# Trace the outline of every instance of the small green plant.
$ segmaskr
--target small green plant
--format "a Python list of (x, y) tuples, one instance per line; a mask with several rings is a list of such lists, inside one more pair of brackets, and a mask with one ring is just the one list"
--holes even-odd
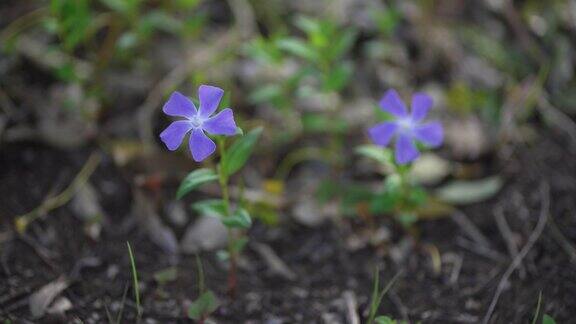
[(372, 294), (369, 308), (369, 312), (367, 322), (369, 324), (396, 324), (397, 322), (386, 316), (378, 316), (377, 318), (377, 313), (380, 306), (383, 298), (388, 291), (399, 277), (401, 274), (400, 272), (395, 275), (382, 290), (380, 290), (379, 275), (379, 271), (376, 267), (374, 275), (374, 282)]
[(218, 300), (213, 292), (205, 288), (204, 274), (202, 264), (199, 256), (196, 256), (197, 269), (198, 273), (198, 298), (189, 305), (187, 315), (191, 319), (196, 320), (199, 324), (203, 324), (210, 314), (214, 312), (218, 307)]
[(133, 288), (137, 311), (137, 322), (139, 322), (143, 312), (141, 305), (140, 298), (138, 275), (136, 264), (133, 252), (131, 246), (129, 242), (127, 242), (126, 241), (128, 250), (131, 266), (131, 270), (133, 281)]
[[(229, 263), (228, 292), (232, 298), (235, 294), (237, 283), (237, 267), (238, 257), (248, 240), (245, 231), (251, 227), (252, 219), (244, 205), (242, 196), (237, 204), (233, 205), (229, 190), (229, 178), (242, 169), (249, 159), (262, 132), (262, 128), (257, 128), (244, 135), (242, 130), (236, 126), (232, 110), (227, 108), (214, 115), (224, 94), (223, 90), (214, 86), (200, 85), (199, 90), (199, 98), (200, 106), (198, 110), (192, 101), (178, 92), (173, 93), (163, 108), (166, 115), (184, 117), (184, 119), (173, 122), (160, 134), (160, 138), (166, 145), (169, 150), (177, 150), (186, 135), (190, 133), (189, 145), (192, 157), (197, 162), (203, 161), (216, 151), (216, 143), (205, 134), (215, 135), (220, 155), (220, 160), (216, 168), (202, 168), (192, 171), (182, 182), (177, 191), (177, 198), (182, 198), (202, 184), (218, 181), (223, 196), (219, 199), (210, 199), (194, 203), (192, 208), (201, 215), (217, 217), (228, 230), (228, 248), (225, 256)], [(241, 135), (238, 139), (228, 146), (225, 139), (230, 136)]]
[(350, 28), (344, 28), (338, 25), (334, 21), (327, 19), (323, 20), (300, 16), (295, 21), (296, 26), (307, 35), (305, 39), (294, 37), (289, 37), (283, 38), (278, 41), (278, 46), (285, 51), (290, 54), (301, 59), (306, 63), (304, 68), (308, 70), (308, 74), (317, 78), (319, 90), (323, 92), (337, 92), (342, 90), (347, 84), (352, 74), (353, 69), (351, 63), (343, 58), (352, 46), (356, 38), (356, 32)]
[(126, 299), (129, 288), (129, 284), (126, 284), (122, 297), (121, 302), (121, 306), (116, 317), (116, 319), (114, 319), (109, 309), (107, 304), (104, 304), (105, 310), (107, 317), (108, 323), (111, 324), (121, 324), (123, 319), (123, 315), (125, 306)]
[(376, 324), (409, 324), (405, 321), (399, 321), (388, 316), (379, 316), (375, 318), (373, 323)]
[[(308, 97), (319, 94), (331, 94), (339, 97), (339, 92), (345, 88), (349, 81), (353, 71), (353, 64), (345, 58), (356, 38), (356, 33), (353, 29), (340, 26), (329, 19), (317, 19), (300, 16), (295, 21), (295, 25), (303, 32), (305, 37), (287, 36), (283, 34), (276, 34), (267, 38), (261, 37), (254, 40), (246, 46), (245, 52), (256, 61), (271, 71), (276, 71), (276, 76), (267, 84), (257, 88), (251, 95), (252, 101), (257, 103), (266, 102), (282, 110), (286, 115), (297, 114), (305, 131), (313, 132), (328, 133), (342, 132), (345, 128), (345, 123), (334, 116), (326, 116), (316, 113), (310, 113), (296, 114), (295, 98), (302, 97)], [(286, 75), (281, 74), (285, 69), (287, 62), (298, 62), (297, 68)], [(338, 108), (329, 103), (325, 110), (338, 112)], [(301, 82), (306, 79), (312, 82)]]
[[(395, 90), (389, 90), (384, 96), (380, 103), (382, 110), (392, 118), (374, 126), (368, 130), (369, 136), (376, 145), (364, 145), (356, 149), (357, 153), (373, 159), (382, 164), (387, 176), (384, 181), (383, 190), (374, 196), (370, 204), (371, 211), (376, 214), (392, 213), (401, 224), (407, 227), (411, 226), (418, 218), (418, 211), (427, 201), (427, 194), (422, 188), (412, 182), (410, 175), (411, 163), (420, 157), (420, 150), (440, 146), (443, 141), (443, 128), (439, 122), (423, 122), (432, 106), (432, 98), (425, 94), (421, 93), (414, 94), (412, 101), (412, 111), (409, 113), (405, 105)], [(395, 139), (394, 152), (386, 147)]]
[(380, 33), (387, 37), (392, 35), (400, 23), (402, 16), (401, 12), (397, 8), (390, 6), (385, 7), (387, 8), (381, 8), (375, 9), (370, 11), (370, 16), (377, 27)]
[[(290, 70), (286, 54), (279, 45), (280, 41), (285, 36), (281, 35), (272, 35), (268, 37), (258, 37), (249, 42), (244, 48), (244, 53), (251, 58), (261, 66), (268, 82), (257, 87), (250, 95), (250, 101), (257, 104), (266, 103), (279, 110), (284, 116), (290, 120), (295, 118), (294, 113), (294, 95), (298, 87), (299, 83), (305, 74), (301, 70), (294, 73)], [(289, 123), (287, 128), (294, 127), (293, 123)]]
[[(540, 292), (539, 295), (536, 310), (533, 319), (531, 323), (533, 324), (537, 324), (539, 319), (540, 319), (541, 308), (542, 300), (542, 292)], [(554, 318), (547, 314), (543, 314), (542, 319), (540, 323), (543, 324), (556, 324), (556, 322)]]

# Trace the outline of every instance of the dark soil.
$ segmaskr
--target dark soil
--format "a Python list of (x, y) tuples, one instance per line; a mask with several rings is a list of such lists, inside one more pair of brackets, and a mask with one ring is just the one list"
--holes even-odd
[[(258, 224), (250, 232), (251, 242), (267, 243), (298, 276), (293, 282), (273, 274), (252, 247), (248, 247), (240, 274), (239, 294), (234, 302), (225, 298), (226, 268), (213, 254), (202, 254), (208, 287), (217, 292), (223, 304), (212, 317), (219, 323), (347, 323), (346, 295), (357, 301), (359, 314), (365, 316), (376, 264), (386, 282), (399, 270), (403, 273), (383, 302), (381, 312), (414, 322), (435, 323), (473, 323), (481, 321), (493, 297), (500, 278), (512, 260), (494, 218), (495, 211), (501, 210), (511, 228), (514, 240), (523, 247), (542, 213), (548, 213), (548, 223), (542, 235), (523, 260), (519, 270), (513, 273), (496, 306), (491, 323), (525, 323), (530, 321), (535, 311), (539, 294), (542, 293), (542, 309), (561, 323), (570, 321), (576, 314), (576, 278), (575, 263), (561, 244), (576, 241), (576, 201), (576, 158), (560, 134), (542, 134), (542, 140), (529, 147), (517, 147), (512, 158), (502, 164), (502, 173), (507, 181), (504, 191), (490, 201), (465, 208), (461, 211), (489, 238), (489, 252), (484, 251), (450, 218), (420, 222), (421, 235), (412, 241), (400, 231), (394, 237), (394, 243), (377, 248), (369, 247), (350, 252), (345, 243), (354, 228), (358, 230), (359, 225), (344, 219), (311, 229), (288, 223), (274, 229)], [(33, 224), (25, 236), (7, 238), (1, 251), (0, 317), (18, 322), (33, 322), (28, 307), (28, 296), (45, 284), (63, 275), (76, 279), (64, 293), (74, 306), (65, 316), (45, 317), (42, 322), (99, 323), (106, 321), (105, 306), (113, 313), (119, 309), (124, 290), (131, 287), (131, 276), (125, 241), (130, 241), (135, 251), (143, 296), (144, 322), (158, 323), (186, 322), (184, 310), (187, 302), (197, 295), (197, 275), (194, 256), (182, 256), (178, 265), (178, 279), (161, 287), (153, 279), (153, 274), (171, 265), (173, 259), (149, 241), (148, 237), (128, 222), (131, 199), (129, 187), (111, 163), (105, 161), (96, 172), (93, 183), (102, 194), (102, 205), (113, 217), (111, 226), (104, 227), (100, 240), (94, 241), (83, 235), (83, 224), (67, 206), (50, 212), (44, 219)], [(1, 200), (4, 229), (12, 225), (10, 216), (24, 212), (38, 205), (54, 184), (68, 184), (88, 153), (68, 153), (27, 143), (5, 147), (0, 158)], [(131, 290), (126, 301), (125, 322), (132, 322), (136, 313)], [(437, 251), (442, 259), (440, 272), (434, 271), (432, 251)], [(550, 198), (550, 212), (541, 210)], [(461, 260), (461, 268), (456, 267), (454, 260)], [(381, 226), (391, 226), (384, 219)]]

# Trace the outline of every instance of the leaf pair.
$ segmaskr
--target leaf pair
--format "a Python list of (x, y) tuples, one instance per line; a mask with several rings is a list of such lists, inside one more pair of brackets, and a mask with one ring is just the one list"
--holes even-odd
[[(224, 172), (227, 178), (240, 170), (246, 163), (251, 155), (258, 140), (262, 132), (262, 128), (260, 127), (253, 130), (232, 144), (228, 150), (228, 154), (221, 160), (220, 172)], [(212, 169), (202, 168), (193, 171), (185, 177), (177, 191), (177, 199), (180, 199), (201, 185), (210, 182), (215, 181), (219, 179), (219, 175), (215, 173)]]
[(204, 292), (193, 302), (191, 304), (188, 308), (188, 317), (194, 320), (198, 321), (205, 318), (217, 309), (219, 304), (218, 300), (212, 291), (209, 290)]
[(192, 208), (199, 213), (206, 216), (218, 217), (225, 226), (229, 228), (241, 228), (245, 229), (250, 228), (252, 221), (250, 216), (248, 212), (243, 208), (239, 208), (231, 215), (226, 215), (226, 209), (224, 201), (220, 199), (212, 199), (198, 202), (192, 205)]

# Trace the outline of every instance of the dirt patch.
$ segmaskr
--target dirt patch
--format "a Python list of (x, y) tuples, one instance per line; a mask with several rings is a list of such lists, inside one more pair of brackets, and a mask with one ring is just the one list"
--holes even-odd
[[(518, 148), (512, 158), (501, 166), (506, 185), (496, 199), (461, 210), (488, 239), (489, 247), (479, 246), (462, 228), (448, 218), (419, 223), (421, 231), (419, 239), (409, 239), (401, 233), (394, 232), (392, 244), (378, 248), (368, 247), (352, 251), (345, 242), (358, 225), (345, 218), (313, 229), (289, 223), (277, 228), (270, 228), (258, 223), (251, 231), (251, 242), (268, 245), (296, 276), (292, 280), (274, 273), (251, 244), (241, 263), (239, 295), (234, 302), (221, 297), (222, 305), (212, 317), (219, 323), (345, 323), (351, 314), (350, 303), (358, 305), (352, 311), (362, 317), (366, 314), (374, 267), (380, 267), (385, 281), (401, 270), (403, 274), (385, 299), (380, 312), (413, 322), (438, 323), (477, 323), (485, 316), (504, 271), (511, 263), (508, 239), (521, 251), (537, 223), (545, 199), (550, 199), (549, 219), (544, 231), (505, 285), (491, 319), (492, 323), (518, 323), (531, 321), (541, 292), (543, 310), (563, 323), (575, 316), (576, 271), (569, 255), (576, 237), (575, 203), (573, 198), (576, 193), (576, 159), (560, 135), (546, 136), (534, 146)], [(104, 162), (99, 168), (93, 184), (103, 196), (102, 204), (113, 219), (114, 229), (105, 227), (99, 240), (95, 241), (82, 234), (85, 224), (74, 215), (68, 206), (55, 210), (42, 220), (33, 224), (26, 236), (7, 239), (1, 252), (0, 317), (24, 322), (33, 320), (28, 308), (28, 296), (42, 286), (62, 275), (76, 278), (63, 293), (74, 305), (65, 315), (46, 316), (42, 321), (98, 323), (106, 321), (106, 306), (113, 313), (119, 310), (124, 290), (130, 288), (131, 278), (125, 241), (130, 241), (135, 251), (142, 288), (145, 322), (185, 323), (184, 310), (187, 302), (196, 296), (197, 274), (193, 255), (179, 258), (177, 279), (161, 286), (154, 281), (154, 273), (173, 265), (173, 259), (151, 242), (138, 226), (129, 225), (130, 189), (112, 164)], [(3, 213), (11, 216), (36, 206), (55, 184), (66, 184), (78, 170), (86, 154), (63, 152), (23, 143), (6, 149), (0, 160)], [(226, 266), (212, 253), (201, 254), (209, 287), (225, 297)], [(130, 289), (124, 310), (125, 321), (131, 321), (136, 313)], [(504, 239), (495, 217), (496, 213), (504, 217), (512, 235)], [(9, 226), (10, 216), (2, 218), (4, 230)], [(381, 226), (391, 226), (390, 221), (380, 220)], [(543, 187), (549, 187), (549, 195), (542, 195)]]

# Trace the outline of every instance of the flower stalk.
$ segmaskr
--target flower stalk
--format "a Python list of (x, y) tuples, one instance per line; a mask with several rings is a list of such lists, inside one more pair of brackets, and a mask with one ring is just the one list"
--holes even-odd
[[(230, 298), (235, 298), (237, 282), (237, 252), (234, 247), (236, 239), (235, 236), (235, 231), (231, 228), (227, 226), (228, 240), (228, 244), (227, 246), (229, 258), (229, 266), (227, 284), (227, 291)], [(221, 162), (218, 166), (219, 183), (221, 188), (223, 204), (224, 205), (225, 217), (231, 218), (232, 216), (228, 183), (229, 178)], [(226, 157), (225, 138), (219, 138), (219, 150), (221, 161), (225, 161)]]

